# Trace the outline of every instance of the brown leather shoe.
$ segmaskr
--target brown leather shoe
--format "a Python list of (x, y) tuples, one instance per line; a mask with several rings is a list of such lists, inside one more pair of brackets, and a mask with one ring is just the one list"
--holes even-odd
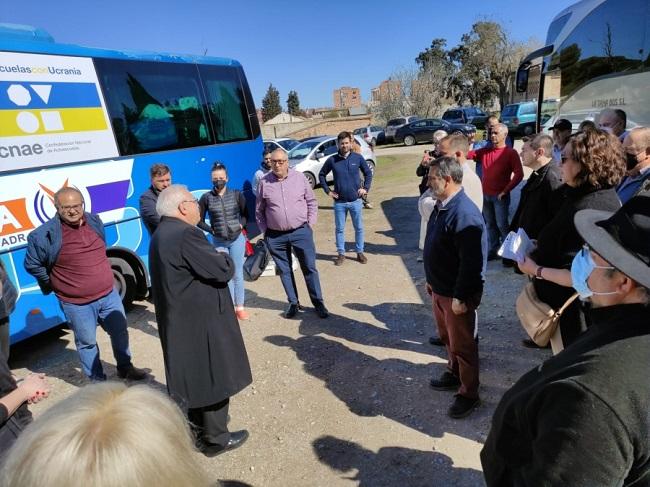
[(357, 253), (357, 258), (358, 262), (363, 263), (361, 264), (365, 264), (367, 263), (367, 259), (364, 254), (365, 253)]
[(345, 256), (342, 254), (337, 254), (339, 255), (335, 258), (334, 263), (336, 266), (340, 266), (344, 263), (345, 259)]

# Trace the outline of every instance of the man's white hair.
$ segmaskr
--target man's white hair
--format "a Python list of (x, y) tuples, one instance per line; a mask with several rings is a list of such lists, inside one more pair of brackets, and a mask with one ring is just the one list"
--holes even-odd
[(183, 201), (187, 199), (188, 190), (185, 185), (177, 184), (173, 184), (160, 192), (157, 200), (156, 209), (157, 213), (161, 216), (176, 216), (179, 211), (179, 206)]
[(502, 132), (507, 135), (508, 133), (508, 128), (505, 124), (501, 123), (500, 123), (496, 125), (496, 130), (500, 133)]

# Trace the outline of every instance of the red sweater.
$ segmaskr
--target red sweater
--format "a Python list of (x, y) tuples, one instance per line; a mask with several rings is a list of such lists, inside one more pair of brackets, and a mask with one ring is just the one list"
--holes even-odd
[(489, 147), (468, 152), (468, 158), (474, 159), (481, 164), (482, 170), (482, 182), (483, 194), (491, 196), (496, 196), (502, 193), (509, 193), (523, 178), (523, 171), (521, 162), (518, 154), (515, 150), (508, 147), (498, 148)]
[(76, 304), (86, 304), (96, 300), (108, 294), (113, 289), (113, 276), (109, 260), (106, 255), (106, 245), (100, 236), (88, 224), (84, 223), (77, 228), (62, 222), (62, 243), (60, 252), (50, 274), (50, 278), (53, 289), (58, 298), (65, 302)]

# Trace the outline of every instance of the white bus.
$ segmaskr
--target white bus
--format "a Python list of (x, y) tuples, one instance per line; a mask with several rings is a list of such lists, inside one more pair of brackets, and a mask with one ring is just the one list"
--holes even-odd
[(558, 99), (557, 112), (552, 118), (540, 116), (543, 107), (538, 106), (538, 120), (548, 120), (545, 126), (551, 126), (557, 118), (565, 118), (571, 121), (575, 129), (582, 120), (596, 120), (600, 111), (604, 108), (623, 109), (627, 114), (627, 128), (650, 125), (650, 23), (650, 2), (646, 0), (583, 0), (558, 13), (549, 26), (545, 46), (527, 56), (521, 64), (517, 74), (517, 91), (526, 92), (528, 85), (528, 75), (531, 67), (542, 68), (537, 100)]

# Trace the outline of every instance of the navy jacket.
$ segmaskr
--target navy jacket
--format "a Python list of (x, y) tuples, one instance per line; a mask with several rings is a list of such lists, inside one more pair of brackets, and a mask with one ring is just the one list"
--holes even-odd
[[(344, 202), (351, 202), (359, 199), (358, 190), (363, 187), (367, 191), (369, 191), (372, 179), (372, 173), (364, 158), (358, 153), (350, 152), (347, 158), (343, 157), (338, 153), (328, 158), (319, 173), (319, 181), (326, 194), (329, 194), (330, 190), (327, 184), (326, 178), (330, 171), (333, 171), (334, 179), (334, 190), (339, 196), (337, 201)], [(363, 185), (361, 184), (360, 171), (364, 173), (364, 181)]]
[(443, 207), (439, 211), (435, 210), (429, 219), (423, 253), (424, 268), (427, 282), (438, 295), (456, 298), (463, 301), (482, 293), (487, 259), (487, 236), (484, 222), (481, 212), (462, 189)]
[[(57, 259), (61, 249), (62, 241), (62, 231), (61, 227), (62, 223), (58, 215), (29, 233), (28, 240), (27, 252), (24, 261), (24, 266), (25, 270), (36, 278), (39, 286), (44, 294), (48, 294), (52, 292), (50, 281), (49, 274)], [(99, 216), (85, 212), (84, 215), (84, 221), (105, 241), (104, 226)]]
[(140, 196), (139, 201), (140, 216), (150, 236), (152, 235), (160, 221), (160, 216), (156, 209), (157, 200), (159, 193), (152, 185)]

